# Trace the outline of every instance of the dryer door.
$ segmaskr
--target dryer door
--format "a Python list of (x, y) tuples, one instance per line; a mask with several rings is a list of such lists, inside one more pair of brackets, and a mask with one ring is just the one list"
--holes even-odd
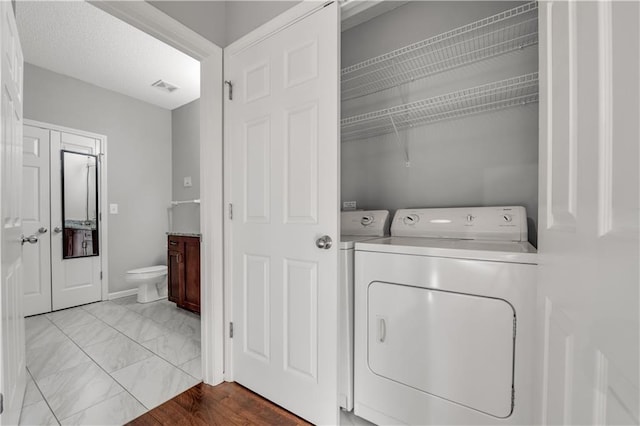
[(514, 326), (515, 312), (510, 304), (500, 299), (380, 282), (372, 282), (368, 289), (368, 364), (374, 373), (391, 380), (464, 406), (501, 418), (510, 417), (512, 410), (512, 398), (514, 347)]

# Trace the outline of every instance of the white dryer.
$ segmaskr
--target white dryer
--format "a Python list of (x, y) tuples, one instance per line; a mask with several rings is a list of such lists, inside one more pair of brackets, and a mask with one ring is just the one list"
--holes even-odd
[(341, 213), (340, 265), (341, 269), (341, 278), (339, 294), (339, 321), (340, 327), (339, 336), (339, 398), (340, 406), (349, 411), (353, 409), (353, 369), (354, 289), (354, 249), (355, 243), (382, 237), (388, 229), (389, 223), (389, 212), (385, 210), (376, 210), (374, 211), (347, 211)]
[(526, 211), (521, 207), (465, 208), (397, 210), (392, 223), (391, 237), (356, 243), (355, 328), (355, 414), (377, 424), (409, 424), (432, 425), (457, 424), (532, 424), (532, 364), (536, 268), (536, 249), (527, 242)]

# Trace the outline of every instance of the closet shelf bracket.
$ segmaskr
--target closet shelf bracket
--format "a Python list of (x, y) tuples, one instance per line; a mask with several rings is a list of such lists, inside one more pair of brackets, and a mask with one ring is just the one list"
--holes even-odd
[(408, 147), (406, 138), (401, 138), (400, 134), (396, 126), (393, 116), (389, 114), (390, 121), (391, 121), (396, 138), (397, 145), (402, 149), (404, 155), (405, 163), (405, 167), (410, 168), (410, 161), (408, 151)]

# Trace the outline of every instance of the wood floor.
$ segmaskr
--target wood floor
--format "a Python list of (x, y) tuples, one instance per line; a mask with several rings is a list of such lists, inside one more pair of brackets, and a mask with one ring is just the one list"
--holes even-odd
[(181, 425), (308, 425), (309, 423), (238, 384), (225, 382), (214, 387), (201, 383), (139, 417), (128, 424), (136, 426)]

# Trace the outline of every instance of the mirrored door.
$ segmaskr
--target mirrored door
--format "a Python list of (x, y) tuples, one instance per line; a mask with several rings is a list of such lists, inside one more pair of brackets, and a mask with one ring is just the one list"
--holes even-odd
[(100, 228), (100, 199), (101, 177), (99, 155), (101, 151), (101, 139), (65, 132), (51, 131), (51, 222), (53, 229), (51, 244), (52, 282), (52, 309), (57, 310), (101, 300), (102, 292), (101, 283)]

